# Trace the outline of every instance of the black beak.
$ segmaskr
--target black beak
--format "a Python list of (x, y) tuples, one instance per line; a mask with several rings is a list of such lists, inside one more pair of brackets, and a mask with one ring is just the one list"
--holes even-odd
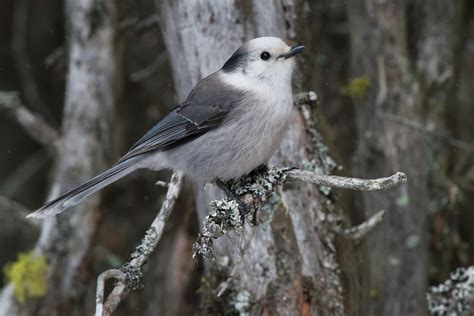
[(306, 47), (304, 46), (292, 46), (289, 52), (285, 53), (280, 55), (279, 58), (283, 58), (287, 59), (292, 57), (296, 55), (302, 51)]

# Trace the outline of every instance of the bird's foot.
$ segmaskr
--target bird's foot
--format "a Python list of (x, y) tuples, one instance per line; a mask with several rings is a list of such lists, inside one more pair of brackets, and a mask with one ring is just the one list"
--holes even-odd
[(245, 222), (245, 216), (250, 213), (250, 210), (238, 194), (237, 194), (226, 185), (222, 180), (216, 178), (215, 182), (226, 194), (228, 197), (234, 200), (238, 203), (239, 207), (239, 211), (241, 223), (243, 226)]

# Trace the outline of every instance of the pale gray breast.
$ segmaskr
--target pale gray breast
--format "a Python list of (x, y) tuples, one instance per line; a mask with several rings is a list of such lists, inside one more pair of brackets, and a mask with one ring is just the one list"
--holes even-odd
[(217, 177), (225, 180), (242, 176), (262, 164), (266, 163), (280, 144), (288, 125), (292, 111), (292, 103), (290, 99), (267, 100), (263, 102), (250, 93), (246, 98), (244, 98), (226, 118), (225, 122), (219, 127), (181, 146), (165, 152), (166, 158), (175, 169), (182, 170), (192, 177), (201, 180), (210, 180)]

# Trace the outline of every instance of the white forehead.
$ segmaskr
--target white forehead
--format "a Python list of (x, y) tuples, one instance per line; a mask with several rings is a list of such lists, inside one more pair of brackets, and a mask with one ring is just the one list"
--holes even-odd
[(259, 37), (261, 38), (256, 38), (251, 40), (247, 42), (248, 48), (251, 50), (265, 50), (282, 51), (286, 51), (288, 47), (288, 46), (284, 41), (279, 38), (275, 37)]

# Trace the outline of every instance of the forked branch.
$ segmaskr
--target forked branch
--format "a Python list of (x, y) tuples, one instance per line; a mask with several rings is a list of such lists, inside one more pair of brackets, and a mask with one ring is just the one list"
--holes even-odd
[(33, 139), (51, 149), (54, 149), (60, 137), (58, 131), (52, 127), (40, 116), (27, 109), (21, 102), (17, 92), (10, 92), (0, 91), (0, 111), (3, 110), (12, 115), (15, 119)]
[[(131, 256), (131, 260), (118, 269), (107, 270), (98, 277), (97, 284), (96, 307), (96, 316), (110, 315), (129, 292), (140, 288), (140, 281), (143, 274), (143, 266), (157, 245), (163, 232), (166, 222), (171, 212), (182, 185), (182, 173), (174, 173), (171, 178), (165, 200), (160, 211), (140, 244)], [(377, 179), (360, 179), (316, 174), (311, 172), (297, 169), (275, 167), (270, 169), (262, 168), (230, 184), (233, 190), (238, 193), (246, 204), (250, 212), (256, 212), (278, 186), (289, 180), (308, 182), (323, 186), (363, 191), (372, 190), (384, 190), (406, 182), (406, 177), (404, 173), (398, 172), (389, 177)], [(238, 230), (241, 225), (239, 214), (238, 205), (235, 201), (226, 198), (221, 200), (211, 202), (211, 209), (198, 240), (193, 250), (194, 255), (198, 254), (208, 258), (212, 258), (212, 240), (217, 238), (231, 230)], [(371, 219), (366, 224), (362, 224), (352, 229), (341, 230), (341, 233), (353, 239), (359, 239), (383, 219), (383, 212)], [(112, 291), (106, 299), (104, 295), (105, 281), (115, 278), (116, 282)]]

